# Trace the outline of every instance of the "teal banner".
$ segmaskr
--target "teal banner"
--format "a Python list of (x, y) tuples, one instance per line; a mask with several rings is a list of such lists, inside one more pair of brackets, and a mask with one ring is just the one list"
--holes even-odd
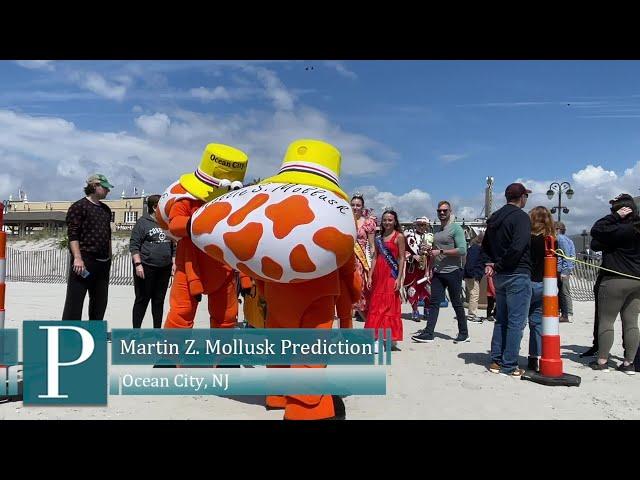
[(18, 363), (18, 329), (0, 329), (0, 365), (14, 365)]
[(386, 377), (384, 367), (355, 368), (351, 367), (336, 367), (334, 368), (258, 368), (248, 369), (202, 368), (186, 368), (114, 373), (110, 375), (110, 395), (284, 395), (323, 394), (346, 395), (386, 395)]
[[(376, 355), (374, 332), (370, 329), (172, 329), (114, 329), (112, 333), (111, 358), (113, 365), (159, 365), (206, 366), (243, 365), (247, 366), (264, 365), (368, 365), (390, 363), (390, 342), (385, 346), (381, 341)], [(387, 355), (381, 354), (386, 350)]]
[(106, 323), (101, 321), (25, 321), (23, 325), (24, 373), (24, 405), (103, 405), (107, 403), (107, 350)]

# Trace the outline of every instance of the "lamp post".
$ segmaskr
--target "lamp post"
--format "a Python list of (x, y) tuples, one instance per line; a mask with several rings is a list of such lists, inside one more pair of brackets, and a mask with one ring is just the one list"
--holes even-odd
[(558, 218), (558, 222), (560, 222), (562, 213), (569, 214), (569, 209), (562, 206), (562, 196), (563, 192), (566, 193), (567, 198), (571, 199), (574, 193), (569, 182), (564, 182), (560, 183), (556, 182), (552, 182), (547, 192), (547, 196), (551, 201), (556, 191), (558, 194), (558, 205), (551, 209), (551, 213), (554, 214), (557, 210)]

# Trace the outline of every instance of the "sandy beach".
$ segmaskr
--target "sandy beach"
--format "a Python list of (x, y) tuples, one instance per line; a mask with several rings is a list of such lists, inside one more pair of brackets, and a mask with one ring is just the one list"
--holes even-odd
[[(399, 344), (402, 351), (393, 353), (392, 365), (383, 367), (387, 370), (387, 394), (383, 396), (353, 396), (345, 398), (347, 419), (640, 419), (640, 374), (628, 376), (614, 370), (607, 373), (597, 373), (587, 367), (588, 359), (579, 359), (579, 354), (591, 345), (593, 318), (593, 302), (574, 302), (574, 323), (560, 325), (564, 371), (582, 377), (581, 387), (546, 387), (529, 382), (490, 373), (487, 369), (489, 358), (488, 353), (493, 324), (488, 322), (468, 324), (472, 342), (460, 344), (452, 343), (457, 331), (453, 308), (441, 309), (434, 344), (419, 344), (411, 342), (410, 335), (425, 324), (404, 319), (404, 341)], [(222, 397), (210, 396), (111, 396), (107, 407), (24, 407), (21, 402), (0, 403), (0, 419), (281, 419), (282, 411), (265, 411), (263, 397), (253, 396)], [(58, 320), (61, 314), (67, 285), (58, 284), (8, 283), (6, 297), (6, 328), (21, 328), (23, 320)], [(134, 292), (132, 286), (110, 286), (106, 317), (110, 328), (130, 328)], [(613, 362), (622, 362), (621, 323), (616, 323), (616, 339), (611, 353)], [(204, 302), (196, 317), (196, 328), (208, 328), (208, 316)], [(522, 343), (520, 365), (525, 367), (529, 333), (526, 327)], [(149, 308), (142, 327), (152, 328), (151, 314)], [(410, 307), (405, 303), (402, 312), (409, 313)], [(362, 323), (355, 322), (355, 328), (362, 328)], [(84, 319), (88, 314), (85, 300)], [(169, 310), (167, 294), (165, 313)]]

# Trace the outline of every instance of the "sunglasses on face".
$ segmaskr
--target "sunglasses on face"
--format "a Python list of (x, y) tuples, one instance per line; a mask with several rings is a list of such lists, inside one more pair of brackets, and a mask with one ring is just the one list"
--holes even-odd
[(446, 209), (439, 209), (438, 208), (437, 213), (446, 213), (450, 210)]

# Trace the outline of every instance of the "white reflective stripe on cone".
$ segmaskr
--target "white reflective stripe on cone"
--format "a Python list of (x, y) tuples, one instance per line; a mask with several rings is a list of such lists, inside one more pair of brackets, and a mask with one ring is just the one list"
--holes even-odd
[(542, 335), (559, 335), (559, 319), (556, 317), (542, 317)]
[(546, 278), (546, 276), (543, 280), (543, 295), (548, 296), (557, 296), (558, 292), (557, 278)]

